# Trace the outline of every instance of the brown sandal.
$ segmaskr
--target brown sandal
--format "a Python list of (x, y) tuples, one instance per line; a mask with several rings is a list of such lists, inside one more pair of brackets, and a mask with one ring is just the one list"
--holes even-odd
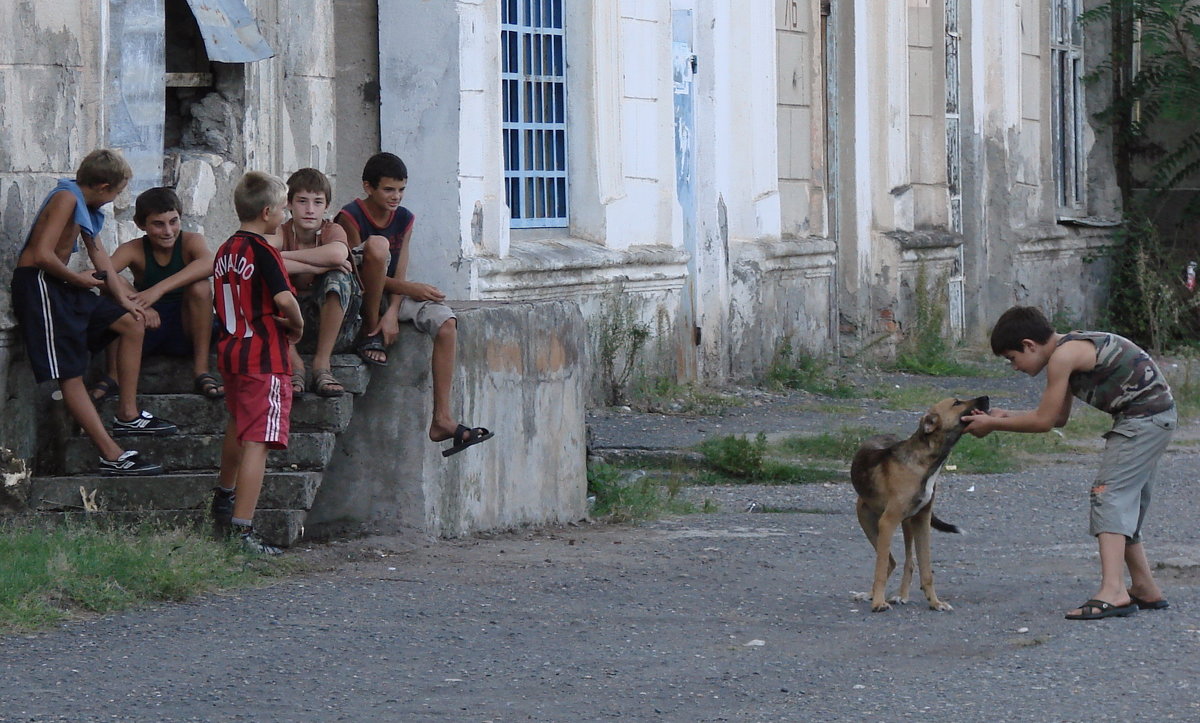
[(335, 377), (330, 369), (324, 369), (320, 370), (314, 370), (313, 381), (313, 390), (318, 396), (325, 397), (334, 397), (343, 395), (346, 391), (344, 387)]

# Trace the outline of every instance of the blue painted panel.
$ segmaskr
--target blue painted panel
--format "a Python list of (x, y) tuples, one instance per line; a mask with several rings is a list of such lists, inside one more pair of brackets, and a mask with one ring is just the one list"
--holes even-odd
[(187, 0), (196, 19), (205, 44), (207, 54), (210, 61), (231, 63), (245, 63), (266, 59), (275, 55), (260, 33), (254, 18), (242, 0)]

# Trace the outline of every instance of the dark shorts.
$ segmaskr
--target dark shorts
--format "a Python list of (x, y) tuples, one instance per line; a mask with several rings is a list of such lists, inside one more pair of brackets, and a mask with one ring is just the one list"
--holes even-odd
[(142, 353), (143, 357), (157, 355), (179, 357), (190, 357), (195, 349), (190, 336), (186, 332), (183, 321), (183, 299), (161, 300), (153, 306), (160, 316), (160, 326), (154, 329), (146, 328)]
[(118, 336), (110, 327), (127, 312), (109, 298), (67, 283), (37, 268), (23, 267), (14, 269), (11, 286), (13, 310), (20, 326), (35, 379), (39, 382), (83, 376), (90, 364), (92, 353), (100, 350)]

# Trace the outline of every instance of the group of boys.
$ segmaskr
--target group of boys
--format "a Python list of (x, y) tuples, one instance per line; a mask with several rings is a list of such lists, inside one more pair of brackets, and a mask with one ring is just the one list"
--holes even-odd
[[(280, 554), (254, 532), (252, 521), (265, 471), (267, 450), (287, 448), (292, 396), (309, 388), (301, 353), (312, 348), (312, 388), (321, 397), (346, 393), (332, 371), (331, 355), (352, 349), (368, 364), (383, 365), (404, 320), (433, 337), (433, 412), (428, 434), (432, 442), (451, 441), (446, 457), (493, 437), (488, 429), (457, 424), (449, 404), (456, 346), (457, 321), (437, 287), (406, 280), (413, 215), (401, 205), (408, 172), (400, 158), (383, 152), (369, 159), (363, 173), (364, 196), (343, 208), (333, 222), (324, 217), (333, 193), (328, 179), (317, 169), (300, 169), (285, 182), (254, 170), (243, 175), (233, 194), (240, 227), (213, 255), (200, 234), (181, 231), (182, 203), (171, 188), (153, 188), (136, 197), (134, 220), (145, 236), (120, 245), (110, 256), (97, 239), (105, 218), (100, 208), (121, 194), (133, 174), (128, 164), (114, 151), (100, 148), (84, 158), (74, 179), (62, 179), (41, 206), (13, 271), (12, 304), (24, 336), (31, 367), (38, 382), (57, 380), (67, 409), (100, 451), (99, 471), (106, 475), (155, 475), (164, 468), (117, 444), (116, 436), (175, 434), (176, 425), (137, 407), (137, 387), (143, 355), (158, 354), (192, 357), (194, 391), (208, 399), (224, 399), (229, 413), (212, 507), (214, 523), (254, 553)], [(107, 347), (105, 370), (90, 389), (83, 382), (93, 354)], [(101, 420), (96, 403), (114, 395), (118, 399), (111, 434)], [(74, 272), (67, 264), (81, 239), (93, 268)], [(211, 372), (208, 361), (214, 338), (220, 379)], [(119, 274), (128, 268), (134, 284)]]
[[(492, 437), (489, 430), (458, 425), (448, 411), (457, 322), (437, 287), (406, 280), (413, 215), (400, 204), (408, 181), (402, 160), (385, 152), (372, 157), (363, 169), (363, 197), (345, 206), (332, 223), (324, 217), (332, 196), (328, 180), (318, 170), (301, 169), (284, 182), (265, 173), (246, 172), (233, 193), (241, 228), (211, 257), (201, 236), (180, 231), (180, 202), (173, 192), (159, 187), (138, 196), (134, 219), (146, 236), (120, 246), (110, 258), (96, 239), (104, 220), (100, 207), (116, 198), (132, 176), (128, 165), (114, 151), (98, 150), (85, 157), (74, 180), (63, 179), (42, 204), (11, 279), (13, 306), (24, 333), (31, 366), (38, 381), (58, 380), (67, 408), (99, 449), (103, 474), (156, 474), (162, 468), (119, 446), (103, 425), (83, 380), (92, 353), (116, 341), (106, 376), (96, 386), (94, 396), (119, 395), (113, 435), (173, 434), (176, 426), (137, 407), (136, 394), (142, 351), (150, 348), (193, 353), (195, 390), (208, 398), (225, 397), (229, 415), (212, 509), (215, 522), (238, 533), (244, 547), (260, 553), (279, 554), (254, 534), (252, 522), (270, 448), (286, 448), (292, 393), (304, 391), (307, 382), (296, 345), (315, 321), (313, 385), (319, 395), (344, 393), (331, 368), (331, 354), (353, 343), (366, 363), (382, 364), (403, 320), (433, 336), (434, 405), (429, 439), (453, 441), (447, 456)], [(1038, 408), (1025, 413), (994, 409), (965, 417), (966, 431), (981, 438), (993, 431), (1044, 432), (1068, 422), (1073, 396), (1114, 416), (1100, 473), (1091, 491), (1091, 533), (1099, 543), (1101, 583), (1096, 595), (1066, 615), (1070, 619), (1093, 620), (1168, 607), (1147, 560), (1141, 538), (1156, 465), (1176, 427), (1175, 401), (1161, 371), (1144, 349), (1113, 333), (1082, 331), (1059, 334), (1035, 307), (1013, 307), (998, 319), (991, 336), (993, 352), (1030, 376), (1046, 371), (1046, 387)], [(224, 386), (207, 367), (214, 301), (218, 325), (217, 358)], [(77, 273), (66, 265), (80, 237), (95, 268)], [(117, 273), (128, 266), (136, 282), (132, 288)]]

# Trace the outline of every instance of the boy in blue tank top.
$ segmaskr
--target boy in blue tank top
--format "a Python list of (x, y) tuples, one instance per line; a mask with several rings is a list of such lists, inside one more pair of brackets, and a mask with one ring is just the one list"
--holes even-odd
[[(143, 356), (162, 355), (192, 358), (194, 392), (210, 399), (221, 399), (224, 395), (222, 382), (210, 372), (209, 362), (213, 325), (213, 301), (211, 281), (214, 260), (202, 234), (181, 231), (182, 204), (174, 190), (165, 186), (146, 190), (136, 198), (134, 222), (146, 235), (120, 245), (111, 256), (114, 272), (130, 269), (134, 280), (133, 288), (126, 288), (129, 298), (147, 310), (147, 329), (142, 351)], [(93, 398), (102, 399), (116, 392), (116, 383), (106, 375), (92, 389)], [(114, 369), (113, 351), (110, 347), (108, 369)]]
[(453, 445), (442, 452), (447, 457), (491, 438), (494, 434), (484, 427), (472, 427), (459, 423), (450, 410), (450, 393), (455, 365), (457, 321), (453, 311), (443, 303), (445, 296), (436, 286), (407, 280), (407, 270), (414, 215), (400, 204), (407, 186), (408, 174), (404, 162), (394, 154), (383, 152), (371, 157), (365, 164), (362, 177), (364, 196), (344, 206), (334, 220), (345, 230), (348, 244), (359, 259), (363, 293), (362, 311), (364, 335), (357, 346), (360, 357), (369, 364), (386, 365), (388, 357), (386, 350), (398, 336), (400, 322), (412, 322), (418, 330), (434, 338), (431, 365), (433, 384), (433, 411), (428, 436), (434, 442), (451, 441)]
[[(175, 425), (138, 408), (136, 394), (146, 313), (140, 304), (128, 298), (106, 251), (98, 238), (105, 217), (100, 209), (122, 193), (133, 173), (120, 154), (104, 148), (89, 153), (82, 161), (74, 179), (62, 179), (42, 203), (18, 258), (11, 282), (12, 303), (36, 382), (57, 381), (67, 410), (100, 451), (99, 472), (105, 475), (153, 475), (162, 473), (162, 466), (144, 460), (136, 450), (125, 449), (112, 438), (117, 435), (163, 435), (176, 433)], [(82, 379), (93, 353), (115, 341), (120, 349), (118, 375), (123, 387), (111, 433), (105, 428)], [(67, 264), (80, 239), (96, 270), (74, 271)], [(97, 295), (94, 290), (105, 290), (108, 295)]]

